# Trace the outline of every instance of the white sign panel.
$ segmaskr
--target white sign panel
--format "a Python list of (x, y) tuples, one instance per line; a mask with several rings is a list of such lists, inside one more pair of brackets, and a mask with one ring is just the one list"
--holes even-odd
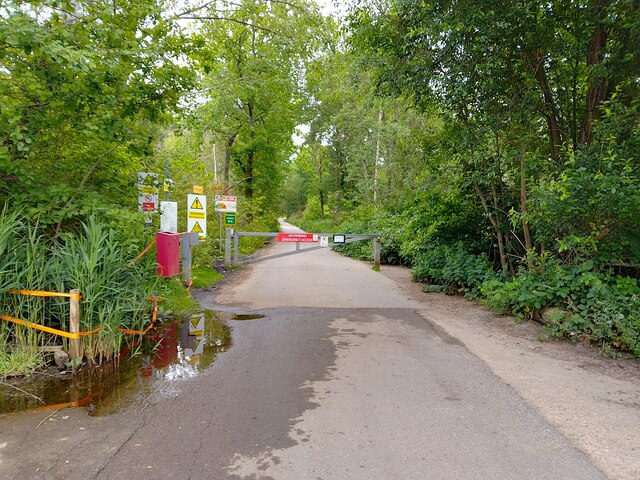
[(205, 340), (204, 339), (204, 335), (205, 321), (204, 314), (196, 314), (191, 316), (189, 323), (188, 341), (184, 349), (185, 355), (189, 357), (202, 354), (203, 352)]
[(329, 237), (327, 236), (321, 236), (320, 239), (320, 246), (323, 247), (328, 247), (329, 245)]
[(237, 211), (237, 196), (223, 195), (215, 195), (215, 212), (224, 212), (233, 213)]
[(138, 172), (138, 203), (140, 211), (151, 213), (156, 213), (158, 210), (158, 173)]
[(189, 194), (187, 203), (188, 209), (187, 224), (188, 232), (193, 232), (198, 233), (199, 240), (206, 238), (207, 231), (206, 218), (206, 196), (204, 195)]
[(160, 204), (161, 217), (160, 218), (160, 231), (170, 233), (178, 233), (178, 206), (177, 202), (162, 201)]

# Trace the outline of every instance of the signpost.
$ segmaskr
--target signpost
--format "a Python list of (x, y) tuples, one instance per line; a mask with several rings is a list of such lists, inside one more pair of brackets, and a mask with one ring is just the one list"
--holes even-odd
[(236, 213), (224, 213), (224, 224), (227, 225), (235, 225), (236, 223)]
[(277, 233), (277, 242), (297, 242), (310, 243), (318, 241), (318, 235), (310, 233)]
[(220, 234), (220, 251), (222, 251), (222, 241), (223, 219), (224, 221), (224, 225), (228, 226), (232, 226), (236, 224), (237, 200), (237, 196), (233, 195), (215, 195), (215, 211), (220, 213), (219, 223), (220, 227), (219, 236)]
[(193, 232), (198, 234), (200, 240), (205, 239), (207, 234), (206, 213), (206, 196), (204, 195), (189, 194), (187, 204), (188, 208), (187, 225), (188, 232)]
[(151, 218), (150, 214), (158, 211), (158, 173), (138, 172), (138, 202), (139, 210), (145, 213), (146, 215), (145, 223), (151, 223)]
[(158, 173), (138, 172), (138, 199), (139, 209), (144, 212), (148, 212), (153, 213), (157, 212), (158, 204)]
[(220, 212), (224, 212), (235, 213), (237, 210), (237, 196), (227, 195), (215, 195), (215, 211)]

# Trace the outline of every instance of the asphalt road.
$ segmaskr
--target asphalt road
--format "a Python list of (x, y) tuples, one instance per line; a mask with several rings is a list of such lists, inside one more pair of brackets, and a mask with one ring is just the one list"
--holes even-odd
[[(606, 478), (588, 459), (455, 339), (435, 330), (418, 312), (423, 306), (398, 288), (397, 284), (363, 264), (325, 249), (253, 264), (220, 289), (198, 294), (203, 306), (214, 309), (263, 313), (264, 319), (231, 322), (234, 345), (201, 374), (152, 393), (134, 408), (107, 417), (91, 418), (71, 410), (64, 421), (42, 423), (44, 415), (32, 417), (32, 429), (24, 431), (25, 417), (16, 416), (0, 421), (0, 478), (102, 479), (272, 479), (281, 480), (457, 479), (582, 480)], [(23, 456), (16, 454), (15, 437), (22, 434), (19, 446)], [(294, 248), (280, 243), (272, 251)]]

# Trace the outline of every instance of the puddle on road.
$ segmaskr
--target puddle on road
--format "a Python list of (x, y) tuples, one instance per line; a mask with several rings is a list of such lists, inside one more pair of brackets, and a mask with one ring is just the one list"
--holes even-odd
[(258, 319), (265, 318), (265, 315), (259, 314), (234, 314), (231, 316), (231, 320), (243, 321), (248, 320), (254, 320)]
[(157, 388), (169, 388), (176, 380), (192, 377), (208, 367), (219, 353), (227, 350), (231, 344), (231, 330), (222, 319), (221, 312), (204, 311), (200, 315), (182, 320), (165, 320), (154, 333), (145, 336), (140, 344), (128, 347), (120, 356), (120, 362), (108, 362), (96, 367), (84, 368), (74, 375), (57, 373), (40, 374), (29, 379), (5, 380), (0, 383), (0, 414), (26, 410), (55, 410), (67, 407), (85, 407), (90, 415), (106, 415), (144, 399)]

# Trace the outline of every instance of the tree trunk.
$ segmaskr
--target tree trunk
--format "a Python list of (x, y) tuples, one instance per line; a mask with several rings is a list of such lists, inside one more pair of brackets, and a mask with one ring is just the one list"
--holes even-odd
[(378, 124), (376, 144), (374, 164), (373, 181), (373, 202), (376, 207), (378, 203), (379, 192), (378, 194), (378, 172), (380, 160), (381, 142), (381, 133), (382, 127), (384, 120), (384, 111), (380, 107), (378, 115)]
[(253, 197), (253, 172), (255, 153), (254, 149), (255, 147), (254, 143), (255, 139), (255, 122), (254, 111), (252, 103), (248, 102), (247, 104), (248, 116), (248, 120), (250, 131), (249, 135), (250, 141), (249, 149), (246, 160), (244, 163), (243, 170), (246, 179), (245, 184), (244, 191), (246, 199), (250, 201)]
[(505, 250), (504, 239), (504, 235), (502, 231), (500, 219), (499, 215), (497, 214), (498, 210), (498, 201), (496, 188), (494, 183), (492, 183), (492, 193), (494, 206), (495, 218), (495, 227), (498, 245), (499, 252), (502, 271), (506, 273), (508, 268), (507, 258)]
[(592, 141), (593, 124), (601, 115), (600, 107), (602, 103), (608, 95), (608, 82), (604, 76), (593, 73), (595, 66), (601, 63), (604, 49), (606, 45), (608, 37), (608, 32), (603, 23), (603, 19), (606, 15), (607, 7), (611, 4), (611, 0), (596, 0), (594, 8), (595, 12), (595, 27), (589, 45), (586, 58), (588, 72), (590, 76), (585, 102), (585, 115), (581, 126), (579, 142), (583, 144), (588, 144)]
[(522, 225), (524, 235), (525, 247), (527, 254), (533, 250), (533, 242), (528, 222), (526, 218), (528, 212), (528, 208), (526, 184), (526, 169), (525, 148), (523, 144), (520, 150), (520, 197), (521, 203)]
[(545, 54), (541, 49), (537, 49), (534, 55), (524, 50), (522, 54), (526, 64), (529, 66), (539, 86), (542, 99), (542, 113), (547, 123), (549, 137), (550, 143), (551, 155), (554, 161), (558, 162), (560, 158), (560, 150), (563, 144), (563, 132), (558, 111), (558, 107), (554, 98), (548, 79), (544, 63), (546, 58)]
[(324, 209), (325, 211), (325, 194), (324, 192), (321, 188), (319, 191), (320, 211), (320, 219), (324, 220), (325, 216)]
[[(492, 227), (495, 231), (498, 243), (498, 247), (502, 271), (506, 273), (508, 270), (508, 265), (504, 243), (504, 236), (501, 230), (501, 224), (498, 216), (491, 212), (486, 198), (479, 185), (474, 183), (474, 187), (478, 195), (486, 215), (488, 217)], [(494, 208), (497, 204), (495, 186), (492, 184), (492, 189), (494, 197)]]
[(235, 141), (238, 132), (231, 134), (226, 134), (225, 155), (223, 169), (223, 182), (226, 188), (229, 184), (230, 169), (231, 159), (231, 149)]

